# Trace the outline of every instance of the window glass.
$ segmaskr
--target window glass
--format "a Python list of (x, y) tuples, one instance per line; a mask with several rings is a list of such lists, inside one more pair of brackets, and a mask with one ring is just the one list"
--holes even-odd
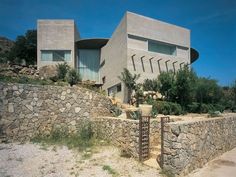
[(53, 57), (52, 56), (52, 52), (48, 51), (41, 51), (41, 60), (44, 61), (52, 61)]
[(42, 50), (41, 53), (41, 57), (42, 61), (70, 61), (71, 59), (71, 51), (69, 50)]
[(79, 55), (78, 60), (78, 67), (80, 74), (82, 78), (82, 80), (99, 81), (99, 77), (100, 59), (100, 50), (98, 49), (79, 49), (78, 54)]
[(152, 41), (148, 41), (148, 50), (152, 52), (155, 52), (164, 54), (168, 55), (172, 55), (176, 56), (176, 46), (174, 46), (166, 44), (156, 42)]
[(108, 96), (114, 96), (114, 94), (115, 94), (122, 91), (121, 84), (121, 83), (118, 84), (113, 86), (109, 88), (108, 89)]

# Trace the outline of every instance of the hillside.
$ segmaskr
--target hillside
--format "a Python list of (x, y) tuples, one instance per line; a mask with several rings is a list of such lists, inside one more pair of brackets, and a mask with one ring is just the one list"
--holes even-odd
[(0, 36), (0, 54), (4, 54), (5, 52), (10, 50), (10, 48), (14, 45), (14, 41), (11, 40), (5, 37)]

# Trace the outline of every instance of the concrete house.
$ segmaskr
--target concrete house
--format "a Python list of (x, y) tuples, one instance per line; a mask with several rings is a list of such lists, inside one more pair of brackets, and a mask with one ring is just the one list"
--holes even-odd
[(71, 67), (76, 68), (84, 80), (91, 80), (102, 86), (109, 96), (112, 93), (124, 101), (126, 101), (127, 95), (127, 91), (124, 85), (118, 78), (125, 67), (132, 73), (140, 74), (141, 76), (138, 82), (142, 82), (146, 79), (156, 78), (160, 72), (173, 70), (175, 72), (185, 64), (192, 64), (198, 57), (198, 52), (190, 47), (190, 30), (174, 25), (170, 24), (129, 12), (127, 12), (114, 32), (110, 39), (92, 38), (94, 39), (81, 39), (77, 28), (73, 20), (38, 20), (37, 28), (38, 34), (37, 64), (38, 68), (47, 65), (54, 65), (61, 62), (67, 62)]

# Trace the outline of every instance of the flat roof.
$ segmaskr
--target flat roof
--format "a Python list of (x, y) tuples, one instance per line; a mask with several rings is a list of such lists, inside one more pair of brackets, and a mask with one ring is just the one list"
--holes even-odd
[(107, 38), (90, 38), (88, 39), (81, 39), (77, 41), (76, 40), (76, 44), (77, 48), (82, 49), (99, 49), (103, 47), (105, 45), (106, 45), (109, 39)]
[(190, 56), (191, 64), (196, 61), (199, 57), (199, 53), (196, 49), (192, 48), (191, 48), (190, 52)]

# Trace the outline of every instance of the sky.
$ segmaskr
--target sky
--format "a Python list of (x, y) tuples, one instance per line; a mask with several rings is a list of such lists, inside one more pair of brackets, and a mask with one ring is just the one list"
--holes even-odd
[(191, 30), (191, 47), (195, 48), (200, 54), (199, 58), (192, 66), (197, 74), (202, 77), (209, 77), (218, 80), (220, 85), (225, 86), (230, 85), (236, 78), (236, 0), (0, 0), (0, 36), (4, 36), (10, 39), (15, 40), (18, 35), (23, 35), (29, 29), (36, 29), (37, 19), (74, 19), (78, 28), (82, 38), (102, 37), (107, 38), (111, 37), (112, 33), (118, 25), (125, 12), (129, 11), (187, 28)]

